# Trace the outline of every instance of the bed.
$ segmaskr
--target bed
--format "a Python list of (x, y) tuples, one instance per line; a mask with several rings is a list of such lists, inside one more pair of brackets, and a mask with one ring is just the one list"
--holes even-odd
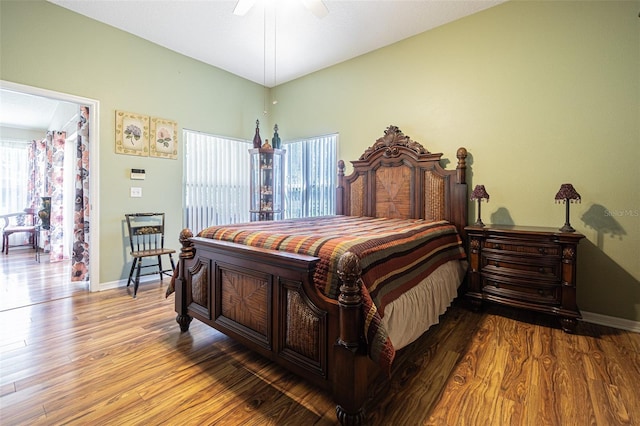
[(194, 318), (241, 342), (251, 349), (330, 392), (335, 400), (337, 420), (345, 426), (364, 422), (364, 407), (368, 386), (378, 374), (389, 374), (396, 350), (408, 345), (436, 322), (455, 297), (466, 271), (464, 244), (467, 212), (466, 149), (458, 148), (456, 170), (445, 170), (442, 166), (442, 154), (431, 153), (395, 126), (390, 126), (353, 164), (353, 172), (345, 177), (345, 162), (339, 161), (336, 216), (319, 217), (206, 228), (195, 237), (188, 229), (182, 230), (180, 261), (167, 294), (175, 291), (176, 320), (184, 333)]

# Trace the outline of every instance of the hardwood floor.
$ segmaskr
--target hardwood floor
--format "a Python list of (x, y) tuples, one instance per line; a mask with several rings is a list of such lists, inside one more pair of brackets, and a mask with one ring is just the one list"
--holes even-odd
[[(113, 425), (237, 425), (335, 425), (334, 405), (330, 396), (195, 320), (188, 333), (181, 333), (175, 321), (172, 297), (164, 299), (167, 280), (142, 283), (136, 300), (126, 287), (97, 293), (72, 291), (69, 296), (0, 311), (0, 425), (47, 425), (70, 424)], [(640, 425), (640, 335), (580, 322), (577, 335), (563, 334), (554, 318), (493, 306), (477, 314), (456, 303), (426, 334), (397, 357), (391, 380), (378, 380), (372, 387), (366, 413), (370, 425)], [(15, 287), (27, 287), (16, 295), (22, 301), (24, 292), (35, 295), (46, 292), (49, 272), (27, 267), (7, 274), (7, 263), (3, 263), (2, 305), (10, 306)]]
[(55, 299), (68, 297), (78, 292), (84, 292), (88, 291), (87, 283), (71, 283), (71, 261), (66, 261), (50, 263), (46, 254), (41, 253), (39, 263), (35, 258), (34, 250), (29, 247), (11, 247), (8, 256), (0, 252), (0, 311), (48, 301)]

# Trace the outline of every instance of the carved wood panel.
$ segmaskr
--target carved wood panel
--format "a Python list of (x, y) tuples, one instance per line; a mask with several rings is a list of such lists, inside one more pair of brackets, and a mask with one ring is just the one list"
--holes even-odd
[(210, 290), (210, 275), (209, 260), (201, 258), (188, 270), (189, 284), (190, 289), (189, 294), (189, 299), (188, 303), (191, 309), (210, 319), (211, 317)]
[(375, 210), (374, 214), (376, 217), (399, 218), (410, 218), (412, 213), (411, 180), (411, 169), (407, 166), (400, 166), (398, 167), (384, 167), (377, 170), (375, 176)]
[(236, 323), (248, 328), (261, 335), (267, 337), (268, 333), (269, 309), (269, 293), (268, 289), (269, 283), (265, 277), (254, 276), (238, 272), (238, 271), (220, 268), (219, 274), (220, 284), (220, 312), (222, 316)]

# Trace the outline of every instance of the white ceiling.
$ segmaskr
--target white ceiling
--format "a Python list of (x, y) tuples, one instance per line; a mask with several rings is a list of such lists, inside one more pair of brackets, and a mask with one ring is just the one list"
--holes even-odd
[(79, 109), (78, 105), (71, 103), (34, 95), (22, 93), (2, 88), (0, 91), (0, 127), (8, 127), (27, 130), (45, 131), (54, 129), (59, 130), (78, 114)]
[(355, 57), (504, 2), (506, 0), (322, 0), (330, 13), (320, 19), (304, 6), (304, 0), (258, 0), (245, 16), (233, 15), (236, 0), (47, 0), (53, 3), (125, 31), (170, 49), (268, 87), (272, 87)]
[[(47, 0), (53, 3), (175, 51), (268, 87), (272, 87), (336, 64), (499, 4), (506, 0), (322, 0), (330, 13), (319, 19), (303, 5), (304, 0), (258, 0), (245, 16), (237, 16), (232, 13), (238, 0)], [(4, 91), (0, 92), (0, 126), (34, 129), (50, 128), (50, 119), (60, 107), (56, 101)]]

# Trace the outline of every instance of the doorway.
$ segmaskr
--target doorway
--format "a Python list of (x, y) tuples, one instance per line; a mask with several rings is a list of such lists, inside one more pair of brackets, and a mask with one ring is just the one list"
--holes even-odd
[[(90, 228), (89, 245), (90, 259), (88, 284), (84, 283), (85, 289), (88, 285), (89, 291), (99, 291), (99, 210), (98, 206), (99, 196), (99, 149), (96, 149), (99, 145), (99, 101), (92, 99), (25, 85), (0, 80), (0, 91), (8, 91), (32, 96), (45, 98), (63, 103), (71, 103), (77, 105), (79, 110), (80, 105), (88, 106), (90, 111), (89, 122), (90, 128), (88, 149), (92, 152), (89, 158), (90, 165), (89, 192), (90, 196), (89, 203), (89, 222), (94, 225)], [(33, 273), (39, 268), (36, 261), (24, 270)], [(58, 275), (60, 280), (66, 280), (65, 284), (71, 281), (71, 272), (69, 268), (69, 275), (65, 278), (66, 273)]]

